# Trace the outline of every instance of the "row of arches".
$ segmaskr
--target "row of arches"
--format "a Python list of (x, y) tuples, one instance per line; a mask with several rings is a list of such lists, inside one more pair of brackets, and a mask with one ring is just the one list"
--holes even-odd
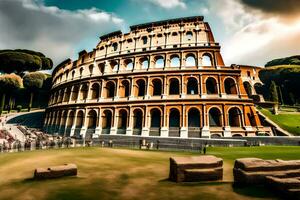
[(137, 70), (144, 69), (155, 68), (159, 69), (167, 67), (174, 68), (178, 68), (182, 66), (187, 67), (193, 67), (200, 66), (209, 67), (214, 66), (214, 58), (212, 53), (208, 52), (203, 52), (200, 57), (197, 52), (190, 52), (183, 55), (180, 53), (174, 53), (170, 55), (162, 55), (144, 56), (137, 58), (127, 58), (123, 60), (110, 60), (96, 64), (90, 64), (85, 67), (85, 66), (71, 70), (68, 69), (60, 75), (54, 77), (54, 83), (57, 84), (67, 80), (72, 80), (76, 78), (91, 76), (95, 74), (103, 74), (109, 72), (115, 72), (121, 70), (129, 70), (139, 69)]
[[(168, 114), (164, 115), (161, 109), (157, 108), (152, 108), (149, 112), (149, 122), (146, 122), (146, 117), (143, 109), (137, 108), (133, 110), (131, 115), (127, 109), (121, 109), (114, 113), (111, 109), (105, 109), (99, 117), (97, 111), (93, 109), (88, 111), (86, 117), (84, 111), (80, 109), (77, 113), (73, 110), (68, 113), (67, 111), (61, 112), (52, 112), (47, 115), (46, 120), (46, 125), (64, 126), (68, 129), (74, 126), (75, 128), (79, 129), (85, 126), (88, 129), (94, 129), (97, 127), (101, 127), (104, 132), (108, 132), (114, 126), (125, 134), (126, 128), (130, 127), (134, 129), (142, 129), (143, 127), (156, 128), (160, 128), (164, 126), (164, 117), (167, 116), (168, 126), (170, 128), (179, 128), (183, 126), (183, 116), (178, 108), (171, 108)], [(190, 128), (200, 128), (204, 126), (203, 116), (198, 108), (192, 107), (186, 112), (187, 122), (186, 126)], [(226, 112), (229, 127), (243, 127), (244, 125), (242, 111), (237, 107), (232, 107)], [(209, 127), (220, 127), (224, 126), (223, 115), (222, 111), (218, 107), (213, 107), (208, 110), (208, 123)], [(251, 125), (256, 126), (255, 120), (251, 120)], [(102, 120), (98, 120), (100, 116)], [(131, 116), (133, 120), (129, 120)], [(85, 123), (85, 116), (87, 121)]]
[[(132, 81), (127, 79), (120, 81), (117, 91), (117, 82), (113, 80), (107, 81), (103, 86), (103, 94), (101, 94), (101, 87), (99, 83), (93, 83), (89, 89), (88, 84), (84, 84), (80, 86), (76, 85), (57, 92), (51, 97), (53, 103), (66, 102), (79, 100), (92, 99), (97, 99), (101, 97), (108, 98), (112, 98), (116, 96), (121, 97), (127, 97), (131, 96), (138, 97), (142, 97), (147, 94), (151, 96), (160, 96), (164, 94), (173, 95), (178, 95), (183, 93), (182, 89), (184, 89), (186, 94), (191, 95), (196, 95), (200, 94), (201, 90), (201, 85), (196, 77), (188, 77), (185, 88), (183, 88), (181, 84), (181, 80), (177, 78), (171, 78), (169, 79), (166, 87), (167, 91), (165, 91), (164, 80), (160, 78), (156, 78), (152, 79), (148, 88), (146, 79), (136, 79), (132, 86)], [(226, 94), (231, 95), (238, 95), (238, 87), (235, 79), (231, 77), (227, 77), (224, 81), (224, 89)], [(206, 94), (218, 94), (220, 93), (218, 84), (216, 79), (212, 77), (208, 77), (205, 82), (205, 88)]]

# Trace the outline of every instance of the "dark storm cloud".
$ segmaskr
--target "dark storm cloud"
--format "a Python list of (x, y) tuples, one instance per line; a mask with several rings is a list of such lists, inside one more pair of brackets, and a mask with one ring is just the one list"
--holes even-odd
[(298, 14), (300, 11), (300, 0), (240, 0), (243, 4), (252, 8), (258, 9), (264, 12), (269, 13), (279, 14), (288, 15)]

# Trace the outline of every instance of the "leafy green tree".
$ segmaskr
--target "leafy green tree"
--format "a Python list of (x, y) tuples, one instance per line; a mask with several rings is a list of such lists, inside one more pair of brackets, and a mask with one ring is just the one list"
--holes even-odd
[[(4, 107), (5, 102), (6, 94), (11, 93), (15, 90), (23, 87), (23, 85), (21, 77), (15, 74), (3, 74), (5, 75), (0, 75), (0, 93), (2, 93), (0, 108), (0, 115), (2, 114)], [(11, 102), (10, 103), (9, 101), (9, 105), (11, 105)], [(11, 98), (10, 98), (10, 101), (13, 99)]]
[(47, 70), (52, 68), (53, 67), (53, 63), (51, 59), (46, 57), (42, 53), (28, 50), (15, 49), (17, 50), (1, 50), (0, 53), (0, 72), (5, 73), (15, 73), (20, 75), (24, 72), (29, 71), (29, 72), (41, 70)]
[(23, 78), (23, 82), (24, 86), (30, 93), (30, 98), (28, 106), (28, 111), (30, 111), (31, 110), (34, 94), (39, 89), (43, 87), (44, 80), (47, 78), (45, 74), (40, 72), (32, 72), (25, 74)]
[(273, 81), (272, 80), (270, 87), (270, 95), (271, 99), (273, 102), (277, 102), (278, 104), (278, 95), (276, 83)]

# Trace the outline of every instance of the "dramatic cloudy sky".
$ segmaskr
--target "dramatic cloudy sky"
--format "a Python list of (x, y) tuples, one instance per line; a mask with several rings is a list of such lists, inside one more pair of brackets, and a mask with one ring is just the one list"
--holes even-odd
[(263, 65), (271, 59), (291, 55), (300, 54), (300, 0), (174, 0), (0, 0), (0, 49), (15, 48), (24, 48), (40, 51), (52, 58), (56, 64), (69, 57), (76, 58), (78, 52), (84, 49), (91, 51), (96, 45), (101, 35), (117, 30), (128, 31), (130, 25), (171, 18), (201, 15), (210, 23), (216, 39), (222, 46), (222, 53), (226, 64), (242, 64)]

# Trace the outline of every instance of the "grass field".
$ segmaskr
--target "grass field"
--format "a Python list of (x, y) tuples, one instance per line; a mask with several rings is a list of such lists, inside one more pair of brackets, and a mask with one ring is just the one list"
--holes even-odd
[[(300, 159), (300, 147), (233, 147), (229, 148), (213, 147), (209, 147), (207, 153), (224, 158), (224, 179), (222, 182), (200, 183), (174, 183), (167, 180), (169, 169), (169, 156), (199, 155), (195, 152), (175, 152), (149, 151), (122, 149), (115, 149), (92, 147), (85, 148), (80, 148), (53, 150), (45, 150), (28, 152), (4, 154), (0, 154), (0, 199), (15, 200), (76, 200), (83, 199), (87, 200), (92, 199), (123, 199), (127, 200), (136, 199), (154, 200), (159, 199), (195, 199), (199, 200), (228, 199), (232, 200), (249, 199), (276, 199), (276, 196), (263, 187), (237, 188), (232, 187), (232, 168), (235, 159), (243, 157), (257, 157), (267, 159)], [(78, 165), (79, 173), (77, 177), (73, 177), (43, 181), (36, 181), (29, 179), (32, 177), (34, 168), (63, 164), (64, 163), (74, 163)]]
[(270, 119), (277, 124), (282, 128), (291, 133), (294, 135), (296, 135), (300, 136), (300, 115), (298, 112), (292, 113), (279, 113), (278, 115), (274, 115), (268, 110), (263, 108), (259, 110)]

